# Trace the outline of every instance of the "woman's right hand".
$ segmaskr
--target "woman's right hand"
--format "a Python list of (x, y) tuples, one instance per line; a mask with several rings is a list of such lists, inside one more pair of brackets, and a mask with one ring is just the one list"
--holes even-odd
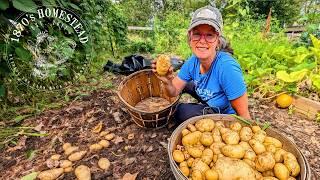
[(161, 76), (157, 73), (156, 68), (156, 62), (157, 64), (156, 60), (153, 60), (152, 63), (151, 68), (152, 66), (152, 70), (155, 74), (163, 83), (167, 85), (167, 84), (171, 84), (174, 77), (173, 72), (173, 68), (174, 67), (170, 66), (168, 71), (166, 75), (165, 76)]

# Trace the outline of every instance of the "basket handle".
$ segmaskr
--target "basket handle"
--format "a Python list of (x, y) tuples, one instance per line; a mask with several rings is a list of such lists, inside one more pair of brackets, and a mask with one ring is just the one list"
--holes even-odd
[(215, 109), (212, 108), (216, 108), (218, 110), (218, 114), (221, 114), (220, 108), (219, 107), (211, 106), (213, 107), (208, 106), (207, 107), (203, 107), (205, 108), (201, 111), (203, 111), (202, 114), (204, 115), (209, 114), (208, 111), (205, 110), (213, 110), (211, 111), (216, 112)]

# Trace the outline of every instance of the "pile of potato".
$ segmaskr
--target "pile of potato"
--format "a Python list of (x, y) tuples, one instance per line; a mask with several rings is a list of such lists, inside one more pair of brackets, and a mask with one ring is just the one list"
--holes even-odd
[(282, 149), (282, 143), (277, 139), (269, 136), (258, 126), (243, 126), (238, 122), (234, 122), (227, 128), (222, 121), (215, 122), (211, 119), (202, 119), (193, 124), (189, 124), (186, 128), (182, 130), (182, 145), (178, 145), (173, 152), (173, 159), (177, 162), (182, 173), (189, 178), (193, 180), (237, 180), (239, 179), (252, 180), (256, 179), (261, 180), (294, 180), (296, 176), (300, 174), (300, 166), (296, 158), (293, 154)]
[[(40, 172), (37, 177), (41, 180), (52, 180), (56, 179), (64, 173), (68, 173), (73, 171), (73, 163), (80, 160), (87, 154), (91, 153), (95, 153), (104, 148), (109, 147), (110, 143), (109, 141), (115, 137), (115, 134), (104, 131), (100, 132), (100, 137), (105, 138), (96, 143), (89, 146), (89, 151), (85, 150), (80, 150), (78, 146), (73, 146), (69, 143), (63, 144), (62, 148), (64, 151), (64, 155), (56, 154), (52, 155), (47, 161), (47, 163), (54, 167), (50, 169), (45, 171)], [(90, 168), (84, 165), (80, 165), (75, 168), (74, 172), (78, 180), (91, 180), (91, 175)], [(110, 165), (110, 161), (106, 158), (100, 158), (97, 164), (99, 168), (105, 171), (109, 169)], [(61, 159), (61, 157), (65, 157), (69, 160)]]

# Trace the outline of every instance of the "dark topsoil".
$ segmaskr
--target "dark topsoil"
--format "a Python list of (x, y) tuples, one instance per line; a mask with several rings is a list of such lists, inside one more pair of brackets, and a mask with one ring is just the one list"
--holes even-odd
[[(33, 171), (45, 170), (54, 165), (45, 161), (52, 155), (57, 153), (63, 155), (62, 144), (68, 142), (80, 147), (83, 150), (88, 150), (88, 146), (101, 140), (98, 134), (93, 133), (92, 130), (98, 123), (102, 121), (104, 126), (102, 130), (108, 130), (116, 134), (116, 138), (111, 143), (110, 147), (104, 149), (96, 153), (89, 153), (81, 160), (76, 162), (74, 167), (83, 164), (90, 167), (92, 175), (92, 179), (120, 179), (127, 173), (138, 173), (137, 179), (174, 179), (168, 160), (167, 149), (168, 139), (173, 131), (174, 127), (155, 130), (149, 130), (138, 127), (131, 119), (124, 108), (120, 104), (119, 100), (114, 90), (101, 90), (92, 92), (90, 96), (85, 97), (68, 105), (61, 109), (57, 110), (48, 110), (36, 118), (26, 120), (24, 125), (35, 126), (38, 131), (45, 132), (50, 135), (43, 137), (21, 137), (17, 146), (4, 149), (0, 151), (0, 179), (17, 179)], [(320, 124), (297, 115), (289, 115), (287, 110), (275, 108), (274, 103), (262, 103), (254, 99), (250, 99), (250, 110), (253, 118), (258, 118), (262, 121), (267, 121), (271, 122), (273, 128), (278, 130), (293, 140), (307, 157), (314, 175), (312, 179), (320, 179)], [(97, 166), (97, 161), (103, 157), (109, 158), (112, 167), (107, 171), (102, 171)], [(75, 179), (74, 173), (66, 173), (58, 179)], [(29, 161), (26, 156), (27, 152), (31, 152), (35, 150), (36, 155)], [(128, 134), (134, 134), (134, 138), (129, 141)], [(68, 157), (62, 156), (62, 160)]]

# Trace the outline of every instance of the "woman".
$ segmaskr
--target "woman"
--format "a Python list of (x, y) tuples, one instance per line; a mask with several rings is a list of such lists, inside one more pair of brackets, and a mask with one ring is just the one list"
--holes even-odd
[[(158, 76), (164, 83), (169, 95), (173, 97), (177, 96), (182, 92), (188, 93), (202, 103), (182, 103), (178, 105), (174, 118), (179, 124), (189, 118), (207, 113), (235, 114), (251, 120), (248, 108), (248, 99), (245, 85), (240, 66), (229, 53), (220, 51), (218, 49), (220, 43), (218, 38), (222, 36), (222, 28), (223, 26), (222, 17), (218, 9), (210, 6), (206, 6), (195, 11), (188, 32), (188, 42), (193, 54), (184, 64), (176, 77), (174, 78), (172, 66), (169, 70), (166, 76)], [(153, 71), (155, 72), (156, 61), (153, 65)]]

